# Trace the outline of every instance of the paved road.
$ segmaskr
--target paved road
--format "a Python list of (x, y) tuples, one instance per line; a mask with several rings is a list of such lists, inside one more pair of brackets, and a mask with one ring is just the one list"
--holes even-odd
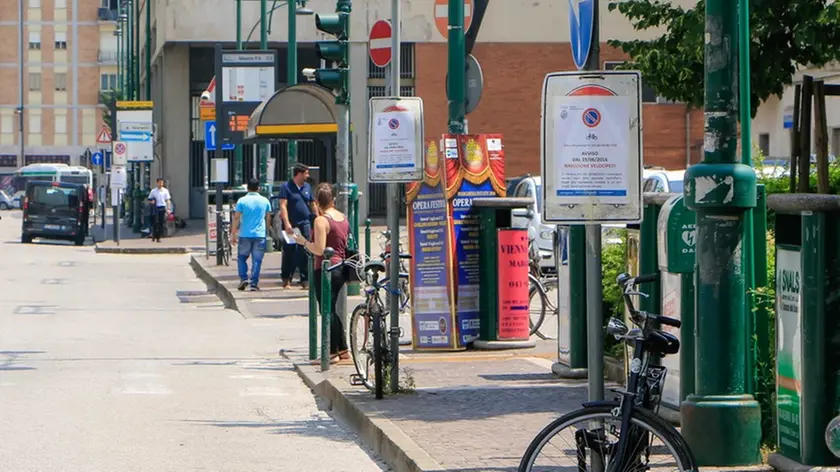
[(277, 355), (282, 320), (270, 319), (246, 320), (206, 294), (187, 264), (187, 256), (135, 256), (94, 254), (91, 247), (78, 248), (62, 243), (18, 244), (20, 212), (3, 212), (0, 231), (0, 379), (0, 471), (142, 471), (376, 471), (384, 469), (358, 445), (357, 438), (319, 408), (310, 391), (300, 381), (288, 362)]

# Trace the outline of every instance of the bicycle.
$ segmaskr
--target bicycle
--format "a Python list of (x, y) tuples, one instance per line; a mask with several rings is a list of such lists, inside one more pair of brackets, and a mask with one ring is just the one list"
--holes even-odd
[[(384, 394), (384, 373), (390, 368), (391, 352), (390, 336), (394, 334), (390, 325), (389, 312), (382, 300), (381, 293), (383, 289), (390, 291), (389, 277), (379, 278), (379, 274), (386, 272), (386, 263), (387, 257), (383, 254), (382, 260), (358, 261), (355, 266), (361, 280), (365, 281), (365, 301), (354, 308), (350, 320), (350, 348), (356, 372), (350, 379), (352, 385), (363, 385), (374, 392), (377, 399), (381, 399)], [(400, 273), (400, 284), (409, 277), (407, 273)], [(401, 310), (408, 303), (408, 299), (401, 297)], [(411, 255), (401, 254), (399, 259), (409, 259)]]
[[(401, 313), (404, 312), (408, 305), (408, 300), (410, 297), (410, 284), (408, 279), (401, 279), (399, 288), (401, 296)], [(389, 230), (380, 232), (380, 246), (382, 253), (390, 255), (390, 236), (391, 234)], [(400, 266), (400, 273), (409, 273), (409, 268), (406, 264), (406, 259), (401, 258), (399, 262)], [(405, 254), (402, 238), (399, 242), (399, 254)], [(388, 271), (388, 265), (386, 260), (386, 271)], [(381, 259), (386, 259), (386, 256), (381, 256)], [(402, 300), (404, 294), (404, 300)]]
[[(656, 414), (659, 405), (667, 371), (665, 367), (649, 363), (652, 357), (676, 354), (679, 350), (679, 340), (673, 335), (658, 328), (661, 324), (679, 329), (682, 323), (678, 320), (637, 310), (633, 306), (631, 296), (648, 296), (633, 290), (637, 284), (656, 281), (657, 275), (632, 277), (622, 273), (617, 279), (632, 321), (636, 326), (632, 330), (618, 318), (610, 318), (606, 332), (634, 346), (626, 389), (615, 389), (619, 396), (616, 401), (597, 401), (584, 403), (582, 408), (562, 416), (544, 428), (529, 445), (517, 469), (521, 472), (559, 469), (557, 462), (565, 452), (570, 458), (573, 469), (614, 472), (660, 470), (650, 465), (650, 460), (669, 453), (673, 458), (662, 467), (667, 470), (696, 471), (698, 466), (688, 445), (676, 429)], [(540, 454), (552, 440), (567, 438), (567, 446), (548, 453), (548, 466), (536, 464)], [(663, 446), (653, 447), (647, 441), (656, 438), (660, 439)], [(598, 420), (610, 424), (597, 425)]]
[(229, 266), (232, 253), (231, 229), (231, 225), (230, 221), (223, 220), (222, 225), (222, 248), (220, 249), (222, 252), (222, 259), (225, 266)]
[(557, 298), (557, 290), (559, 290), (559, 281), (557, 276), (549, 277), (545, 276), (540, 265), (541, 258), (534, 240), (532, 238), (529, 245), (529, 312), (530, 335), (536, 335), (544, 340), (555, 338), (545, 333), (549, 330), (541, 330), (547, 316), (553, 317), (554, 322), (550, 322), (547, 326), (557, 328), (557, 317), (559, 313), (559, 309), (555, 302)]

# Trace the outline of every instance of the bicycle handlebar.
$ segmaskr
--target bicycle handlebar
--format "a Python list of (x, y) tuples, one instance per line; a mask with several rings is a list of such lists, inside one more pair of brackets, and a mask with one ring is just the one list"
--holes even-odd
[(654, 282), (659, 280), (659, 273), (650, 274), (633, 277), (628, 274), (622, 274), (618, 276), (616, 282), (622, 287), (625, 303), (631, 315), (631, 318), (637, 317), (642, 318), (642, 321), (650, 320), (658, 323), (676, 328), (680, 328), (682, 324), (680, 320), (661, 315), (658, 315), (638, 310), (634, 307), (632, 300), (631, 295), (648, 295), (631, 291), (634, 286), (644, 283)]

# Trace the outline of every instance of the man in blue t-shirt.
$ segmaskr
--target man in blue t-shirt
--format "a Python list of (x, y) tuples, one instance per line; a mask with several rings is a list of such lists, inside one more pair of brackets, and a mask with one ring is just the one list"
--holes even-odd
[(292, 244), (284, 244), (281, 269), (282, 286), (286, 289), (290, 286), (295, 270), (299, 268), (301, 285), (302, 289), (308, 289), (308, 273), (306, 251), (294, 243), (293, 229), (297, 228), (305, 239), (310, 240), (311, 232), (311, 222), (317, 214), (317, 208), (314, 201), (310, 184), (306, 182), (309, 177), (309, 168), (305, 165), (298, 163), (293, 168), (292, 178), (281, 186), (279, 190), (279, 215), (285, 232)]
[(238, 288), (241, 292), (249, 286), (248, 267), (247, 262), (250, 256), (252, 260), (250, 283), (250, 291), (258, 291), (260, 270), (266, 249), (266, 229), (270, 223), (271, 207), (269, 200), (258, 193), (259, 187), (259, 181), (255, 179), (250, 179), (247, 184), (248, 194), (237, 201), (232, 228), (232, 245), (239, 244), (238, 253), (238, 271), (240, 282)]

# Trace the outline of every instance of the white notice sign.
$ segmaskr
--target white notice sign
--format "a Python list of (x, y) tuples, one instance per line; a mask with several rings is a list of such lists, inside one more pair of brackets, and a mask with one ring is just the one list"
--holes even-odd
[(568, 203), (588, 203), (592, 197), (598, 197), (599, 203), (612, 204), (626, 204), (628, 200), (627, 170), (629, 166), (629, 99), (625, 97), (574, 97), (559, 99), (555, 107), (555, 143), (554, 150), (556, 196)]
[(422, 105), (421, 99), (414, 97), (398, 98), (376, 97), (370, 99), (370, 119), (369, 180), (376, 182), (407, 182), (421, 180), (423, 176), (424, 143)]

